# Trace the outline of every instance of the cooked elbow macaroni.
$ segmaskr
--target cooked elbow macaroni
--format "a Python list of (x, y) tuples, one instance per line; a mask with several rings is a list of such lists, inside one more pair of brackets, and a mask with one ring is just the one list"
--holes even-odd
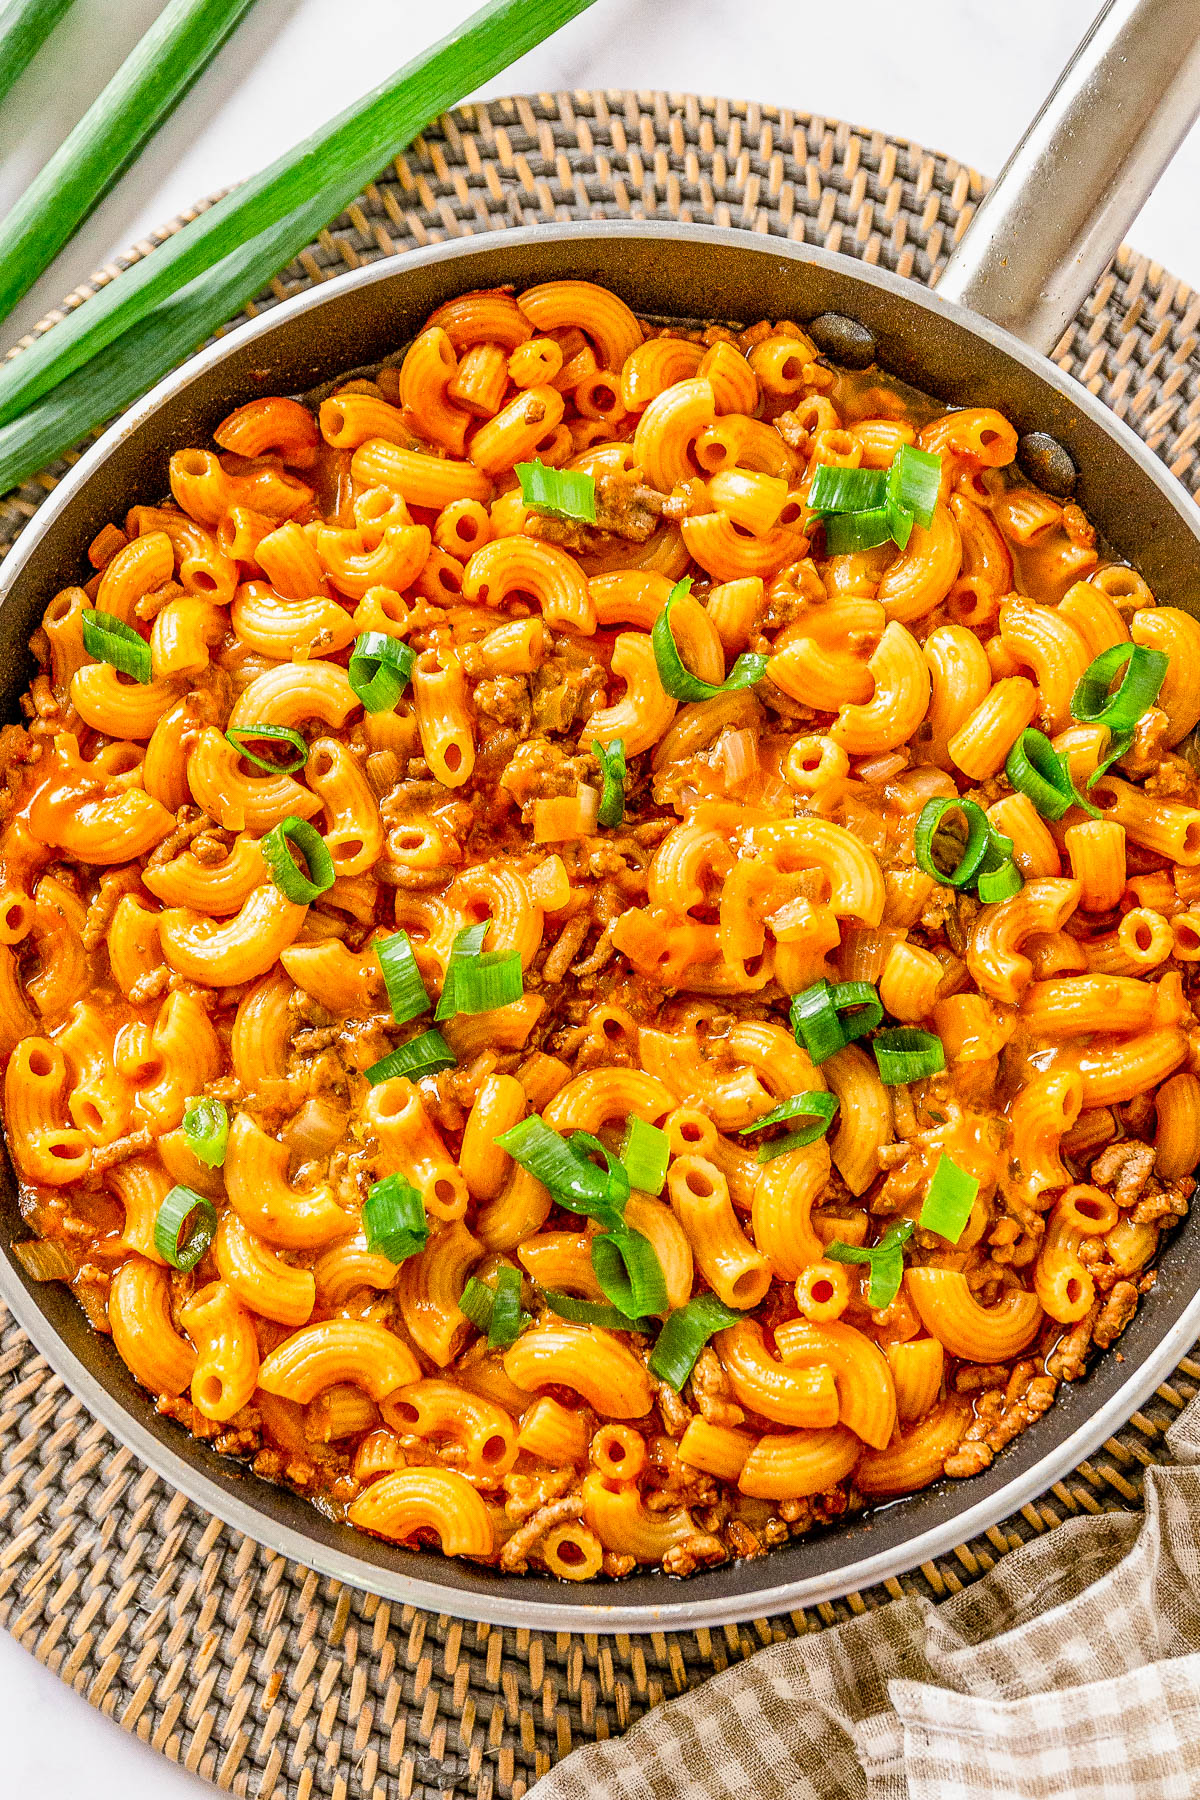
[[(24, 726), (5, 730), (0, 818), (0, 978), (5, 1122), (28, 1227), (61, 1247), (78, 1297), (162, 1413), (387, 1540), (580, 1580), (659, 1562), (670, 1574), (766, 1548), (857, 1506), (981, 1469), (1132, 1317), (1160, 1237), (1186, 1210), (1200, 1151), (1200, 1057), (1190, 996), (1200, 958), (1200, 780), (1183, 742), (1200, 718), (1200, 628), (1098, 552), (1088, 521), (1017, 474), (1013, 426), (989, 409), (944, 410), (881, 372), (837, 370), (791, 321), (689, 332), (644, 327), (619, 298), (583, 280), (451, 299), (393, 365), (309, 407), (282, 397), (252, 401), (170, 462), (170, 498), (100, 533), (92, 578), (48, 599)], [(536, 1111), (553, 1131), (590, 1133), (616, 1155), (630, 1119), (662, 1129), (662, 1191), (631, 1193), (625, 1216), (662, 1268), (668, 1312), (710, 1291), (742, 1318), (714, 1332), (677, 1395), (649, 1367), (653, 1333), (587, 1318), (606, 1295), (594, 1221), (567, 1210), (496, 1141)], [(1099, 813), (1046, 818), (1003, 775), (1011, 747), (1031, 723), (1051, 734), (1081, 788), (1107, 752), (1107, 728), (1075, 722), (1071, 696), (1095, 656), (1128, 641), (1170, 658), (1159, 700), (1090, 792)], [(481, 921), (524, 972), (521, 997), (442, 1023), (456, 1066), (410, 1080), (364, 1073), (433, 1021), (393, 1022), (375, 947), (402, 929), (429, 992), (441, 991), (458, 934)], [(941, 492), (905, 545), (829, 556), (807, 500), (816, 468), (882, 469), (912, 443), (941, 457)], [(889, 1085), (863, 1037), (816, 1063), (788, 1027), (789, 999), (818, 981), (872, 983), (889, 1023), (939, 1035), (945, 1070)], [(914, 849), (916, 817), (937, 798), (970, 798), (1012, 843), (1021, 891), (987, 904), (928, 875)], [(979, 1186), (957, 1242), (917, 1226), (894, 1298), (873, 1308), (863, 1265), (836, 1257), (913, 1222), (943, 1153)], [(333, 873), (309, 902), (279, 891), (262, 840), (286, 818), (316, 827)], [(367, 1230), (365, 1200), (390, 1175), (419, 1193), (429, 1236), (395, 1261)], [(827, 1135), (761, 1160), (744, 1130), (800, 1092), (838, 1110)], [(365, 711), (349, 661), (364, 632), (409, 647), (413, 678), (389, 707)], [(214, 1239), (188, 1273), (163, 1255), (154, 1223), (176, 1185), (215, 1208)], [(535, 511), (514, 468), (532, 459), (593, 478), (596, 524)], [(144, 682), (89, 655), (84, 628), (94, 606), (145, 640)], [(463, 1289), (504, 1277), (521, 1291), (516, 1339), (490, 1348)], [(200, 1098), (227, 1109), (230, 1139), (216, 1168), (198, 1158), (183, 1115)], [(679, 658), (709, 692), (669, 693), (653, 628), (682, 576), (672, 618)], [(627, 760), (622, 823), (601, 825), (604, 762), (618, 742)], [(300, 761), (247, 759), (241, 746), (261, 730), (302, 740)], [(766, 665), (752, 686), (720, 686), (745, 651)]]

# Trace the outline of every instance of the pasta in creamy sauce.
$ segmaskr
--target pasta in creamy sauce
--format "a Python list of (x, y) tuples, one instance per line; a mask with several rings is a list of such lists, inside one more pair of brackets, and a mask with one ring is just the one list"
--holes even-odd
[(23, 723), (4, 732), (0, 857), (0, 1025), (6, 1130), (31, 1238), (17, 1249), (34, 1277), (64, 1280), (163, 1414), (367, 1533), (577, 1581), (653, 1563), (675, 1574), (766, 1549), (859, 1507), (981, 1470), (1121, 1333), (1151, 1282), (1159, 1240), (1187, 1210), (1200, 1143), (1193, 967), (1200, 961), (1200, 789), (1189, 746), (1200, 712), (1200, 626), (1103, 553), (1085, 516), (1018, 473), (1014, 427), (991, 409), (946, 410), (881, 373), (832, 367), (795, 322), (689, 331), (644, 326), (617, 296), (581, 280), (449, 300), (392, 367), (340, 385), (315, 409), (283, 396), (251, 401), (170, 462), (170, 500), (135, 507), (91, 545), (91, 577), (48, 601)]

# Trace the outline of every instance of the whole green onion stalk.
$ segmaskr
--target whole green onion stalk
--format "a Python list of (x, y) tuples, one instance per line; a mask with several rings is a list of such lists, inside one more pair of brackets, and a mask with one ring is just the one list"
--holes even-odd
[(383, 84), (221, 201), (7, 364), (0, 376), (0, 489), (5, 491), (130, 403), (230, 318), (335, 216), (428, 122), (590, 6), (593, 0), (491, 0), (454, 33), (418, 56)]

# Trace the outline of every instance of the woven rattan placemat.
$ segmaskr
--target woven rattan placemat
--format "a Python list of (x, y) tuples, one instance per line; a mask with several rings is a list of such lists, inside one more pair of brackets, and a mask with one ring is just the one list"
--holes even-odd
[[(622, 1731), (648, 1708), (773, 1641), (834, 1623), (909, 1589), (938, 1598), (977, 1577), (1010, 1549), (1079, 1512), (1139, 1508), (1142, 1469), (1163, 1455), (1163, 1433), (1200, 1384), (1200, 1362), (1189, 1359), (1103, 1451), (1017, 1516), (905, 1579), (815, 1609), (716, 1631), (605, 1639), (466, 1624), (358, 1594), (258, 1546), (173, 1492), (88, 1416), (0, 1305), (0, 1620), (26, 1648), (120, 1724), (218, 1785), (259, 1800), (386, 1800), (454, 1795), (516, 1797), (574, 1746)], [(814, 241), (929, 283), (968, 221), (984, 185), (975, 172), (912, 144), (807, 115), (695, 96), (608, 92), (546, 95), (464, 108), (439, 122), (276, 280), (260, 307), (371, 259), (450, 236), (564, 218), (665, 216)], [(1148, 260), (1123, 251), (1059, 347), (1058, 360), (1129, 422), (1191, 488), (1200, 483), (1200, 364), (1195, 355), (1200, 298)], [(60, 464), (0, 501), (0, 543), (5, 549), (62, 472)], [(126, 266), (118, 261), (70, 299), (73, 305)]]

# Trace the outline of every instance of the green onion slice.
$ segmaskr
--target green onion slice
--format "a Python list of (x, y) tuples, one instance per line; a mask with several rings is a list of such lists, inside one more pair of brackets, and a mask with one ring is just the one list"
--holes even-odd
[(1104, 755), (1100, 760), (1094, 773), (1088, 779), (1087, 786), (1089, 790), (1095, 785), (1114, 763), (1120, 760), (1132, 746), (1134, 741), (1134, 732), (1130, 730), (1110, 734), (1108, 747)]
[(229, 1134), (229, 1120), (225, 1106), (220, 1100), (202, 1096), (190, 1099), (185, 1106), (182, 1124), (184, 1138), (195, 1156), (210, 1168), (220, 1167), (224, 1164)]
[[(231, 727), (224, 732), (225, 738), (247, 762), (271, 774), (292, 774), (304, 767), (308, 756), (308, 746), (302, 735), (294, 729), (274, 724), (262, 724), (241, 728)], [(266, 742), (286, 744), (295, 752), (292, 759), (286, 762), (269, 759), (249, 748), (249, 744)]]
[(833, 987), (823, 979), (793, 998), (790, 1011), (793, 1033), (809, 1054), (814, 1063), (819, 1063), (880, 1024), (884, 1010), (875, 988), (867, 982), (846, 982)]
[(927, 1077), (945, 1069), (945, 1060), (942, 1042), (935, 1034), (919, 1029), (899, 1027), (880, 1032), (873, 1040), (872, 1045), (881, 1079), (885, 1085), (895, 1085)]
[(373, 948), (382, 972), (393, 1017), (397, 1024), (404, 1024), (428, 1010), (432, 1004), (419, 970), (407, 931), (400, 930), (387, 938), (373, 940)]
[(943, 1153), (940, 1157), (922, 1205), (918, 1221), (923, 1228), (934, 1232), (956, 1245), (969, 1219), (980, 1185), (977, 1179), (962, 1169)]
[(656, 1196), (660, 1194), (665, 1183), (670, 1153), (668, 1134), (635, 1115), (630, 1117), (620, 1151), (620, 1160), (624, 1166), (632, 1188)]
[(591, 748), (600, 765), (603, 784), (597, 819), (599, 826), (612, 829), (622, 824), (625, 814), (625, 782), (627, 773), (624, 741), (616, 737), (607, 747), (598, 740), (592, 740)]
[(1102, 817), (1097, 808), (1079, 795), (1073, 783), (1065, 757), (1056, 751), (1045, 734), (1032, 727), (1027, 727), (1011, 748), (1005, 763), (1005, 772), (1013, 788), (1028, 795), (1039, 814), (1052, 820), (1060, 819), (1073, 805), (1077, 805), (1094, 818)]
[(455, 1002), (454, 992), (459, 964), (464, 960), (478, 957), (481, 953), (483, 943), (492, 921), (487, 919), (456, 934), (444, 977), (442, 993), (435, 1011), (435, 1019), (439, 1021), (453, 1016), (459, 1009)]
[(989, 821), (989, 840), (977, 882), (977, 894), (982, 902), (992, 904), (1014, 897), (1023, 887), (1024, 879), (1015, 862), (1013, 840), (995, 828)]
[[(1125, 642), (1111, 646), (1094, 659), (1077, 684), (1070, 705), (1071, 714), (1081, 722), (1104, 724), (1114, 734), (1131, 731), (1157, 699), (1168, 670), (1169, 658), (1165, 653), (1145, 646)], [(1112, 685), (1122, 670), (1121, 680), (1114, 690)]]
[(363, 1072), (371, 1086), (400, 1076), (415, 1081), (456, 1065), (458, 1060), (441, 1033), (432, 1027), (399, 1046)]
[(606, 1298), (628, 1319), (659, 1315), (666, 1311), (668, 1303), (665, 1275), (653, 1246), (643, 1234), (622, 1223), (594, 1236), (591, 1241), (590, 1252), (593, 1269)]
[(846, 1043), (862, 1037), (881, 1023), (883, 1016), (883, 1007), (875, 987), (869, 982), (853, 981), (838, 984), (831, 989), (832, 1002), (837, 1014)]
[(986, 904), (998, 903), (1013, 897), (1020, 892), (1024, 884), (1024, 879), (1014, 860), (1010, 856), (995, 868), (982, 871), (977, 882), (977, 891), (980, 901)]
[(587, 471), (555, 468), (536, 461), (515, 465), (515, 472), (519, 480), (524, 505), (537, 512), (594, 524), (596, 519), (594, 476)]
[(520, 954), (516, 951), (483, 953), (482, 944), (492, 922), (489, 918), (456, 934), (447, 968), (442, 993), (435, 1012), (435, 1019), (441, 1021), (459, 1014), (475, 1014), (490, 1011), (520, 999), (524, 993)]
[(707, 682), (692, 674), (684, 665), (675, 642), (670, 614), (676, 601), (690, 593), (691, 577), (685, 577), (674, 586), (652, 628), (651, 635), (659, 678), (664, 691), (674, 699), (687, 702), (709, 700), (720, 693), (749, 688), (762, 679), (769, 659), (763, 655), (744, 653), (738, 657), (732, 670), (720, 685)]
[(744, 1136), (770, 1126), (798, 1117), (808, 1117), (812, 1122), (771, 1142), (765, 1143), (758, 1148), (758, 1162), (764, 1163), (778, 1156), (811, 1144), (827, 1132), (838, 1106), (837, 1096), (824, 1091), (809, 1091), (794, 1096), (750, 1124), (739, 1129), (738, 1135)]
[(506, 1348), (515, 1342), (525, 1325), (531, 1322), (530, 1316), (521, 1309), (521, 1275), (519, 1269), (504, 1263), (496, 1271), (495, 1298), (487, 1333), (489, 1348)]
[(445, 1018), (454, 1014), (478, 1014), (492, 1011), (520, 1000), (523, 994), (523, 978), (520, 953), (515, 950), (504, 952), (489, 952), (461, 961), (454, 975), (451, 1012), (443, 1012), (441, 1000), (436, 1017)]
[(885, 509), (888, 519), (891, 539), (902, 549), (907, 546), (914, 523), (913, 514), (889, 501)]
[[(982, 808), (976, 803), (967, 799), (941, 797), (929, 800), (922, 809), (917, 822), (914, 841), (916, 858), (921, 869), (940, 883), (958, 889), (968, 885), (984, 865), (992, 836), (990, 824)], [(966, 836), (960, 847), (957, 837), (949, 841), (959, 860), (950, 864), (949, 855), (940, 860), (937, 853), (947, 846), (949, 834), (944, 823), (948, 815), (958, 814), (966, 821)]]
[(877, 1245), (869, 1248), (848, 1245), (837, 1240), (826, 1245), (825, 1254), (828, 1259), (838, 1262), (869, 1265), (867, 1304), (872, 1310), (879, 1311), (890, 1305), (898, 1293), (904, 1270), (903, 1247), (915, 1229), (913, 1221), (907, 1219), (889, 1227)]
[(832, 1000), (832, 990), (828, 982), (823, 979), (792, 998), (790, 1020), (795, 1038), (807, 1051), (814, 1064), (819, 1064), (845, 1046), (845, 1037)]
[(489, 1348), (508, 1348), (532, 1321), (531, 1315), (520, 1308), (522, 1276), (512, 1265), (501, 1265), (497, 1271), (494, 1285), (472, 1276), (459, 1300), (459, 1308), (475, 1326), (486, 1334)]
[(468, 1280), (458, 1303), (460, 1309), (472, 1324), (485, 1333), (489, 1327), (495, 1302), (495, 1290), (488, 1284), (473, 1276)]
[(598, 1302), (581, 1299), (557, 1290), (545, 1290), (543, 1296), (550, 1310), (570, 1322), (608, 1329), (645, 1332), (651, 1329), (657, 1321), (630, 1318), (615, 1307)]
[(151, 653), (149, 643), (131, 626), (103, 610), (88, 610), (83, 613), (83, 645), (88, 655), (143, 684), (148, 684), (152, 678)]
[(896, 455), (887, 474), (887, 503), (890, 508), (909, 516), (909, 527), (914, 517), (925, 529), (931, 525), (941, 481), (941, 458), (937, 454), (922, 450), (913, 445), (903, 445)]
[(808, 496), (808, 506), (813, 512), (843, 514), (881, 508), (885, 503), (888, 481), (887, 472), (880, 470), (819, 464), (815, 469)]
[[(590, 1180), (603, 1182), (601, 1205), (609, 1213), (621, 1218), (631, 1190), (628, 1173), (620, 1158), (613, 1157), (597, 1137), (584, 1131), (574, 1131), (566, 1141), (568, 1150), (581, 1167), (592, 1172)], [(570, 1210), (586, 1210), (581, 1207), (571, 1208), (569, 1200), (558, 1201)], [(589, 1216), (600, 1218), (601, 1214), (592, 1211)]]
[[(569, 1141), (546, 1125), (538, 1114), (532, 1114), (495, 1138), (495, 1143), (549, 1190), (555, 1203), (571, 1211), (587, 1215), (607, 1225), (620, 1220), (630, 1191), (628, 1175), (620, 1162), (610, 1156), (596, 1138), (579, 1131)], [(591, 1158), (597, 1153), (605, 1160), (603, 1170)]]
[(156, 1248), (170, 1266), (185, 1273), (195, 1268), (213, 1240), (217, 1226), (217, 1214), (210, 1201), (189, 1188), (178, 1185), (171, 1188), (162, 1201), (155, 1220), (154, 1239)]
[(373, 632), (360, 635), (355, 641), (347, 669), (350, 686), (368, 714), (393, 710), (410, 680), (416, 654), (410, 646), (384, 633)]
[(401, 1175), (393, 1173), (372, 1186), (362, 1212), (363, 1226), (369, 1253), (381, 1255), (398, 1265), (424, 1249), (430, 1234), (422, 1194)]
[[(331, 855), (319, 832), (308, 822), (290, 815), (260, 839), (260, 849), (274, 884), (295, 904), (308, 904), (334, 885), (335, 871)], [(299, 850), (307, 866), (307, 874), (298, 867), (291, 849), (292, 844)]]
[(482, 1282), (473, 1275), (459, 1297), (459, 1308), (481, 1332), (488, 1334), (488, 1345), (491, 1350), (507, 1350), (533, 1321), (529, 1312), (524, 1312), (520, 1298), (520, 1269), (514, 1269), (508, 1264), (502, 1264), (497, 1271), (497, 1283)]
[(825, 549), (828, 556), (854, 554), (877, 547), (892, 540), (894, 523), (887, 506), (857, 512), (827, 514), (821, 515), (825, 533)]
[(691, 1374), (697, 1358), (710, 1337), (716, 1332), (738, 1322), (745, 1314), (727, 1306), (711, 1293), (704, 1293), (672, 1312), (667, 1319), (648, 1361), (649, 1372), (679, 1393)]

